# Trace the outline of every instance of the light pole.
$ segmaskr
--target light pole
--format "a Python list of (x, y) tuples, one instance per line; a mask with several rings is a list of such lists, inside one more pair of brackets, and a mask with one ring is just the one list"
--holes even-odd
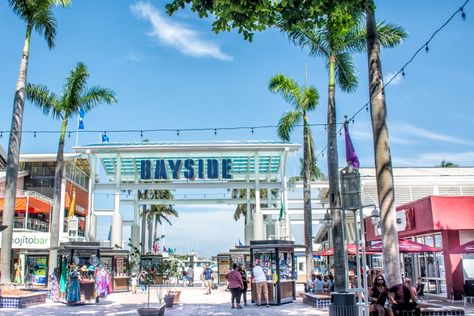
[[(354, 211), (354, 221), (356, 221), (356, 211), (362, 208), (360, 184), (360, 176), (357, 170), (353, 166), (351, 162), (348, 162), (348, 165), (340, 171), (341, 201), (341, 207), (343, 222), (343, 227), (345, 224), (345, 210), (349, 210)], [(349, 292), (347, 286), (342, 293), (340, 290), (331, 294), (331, 300), (332, 304), (329, 307), (329, 315), (333, 316), (352, 315), (357, 316), (359, 313), (358, 307), (355, 300), (355, 293)], [(337, 277), (347, 279), (348, 275), (346, 246), (344, 248), (344, 255), (342, 259), (345, 262), (337, 262), (342, 266), (343, 264), (343, 273), (340, 275), (335, 276)], [(344, 245), (344, 228), (342, 232), (343, 243)], [(358, 248), (357, 246), (356, 255), (358, 258)], [(356, 236), (358, 233), (356, 230)]]

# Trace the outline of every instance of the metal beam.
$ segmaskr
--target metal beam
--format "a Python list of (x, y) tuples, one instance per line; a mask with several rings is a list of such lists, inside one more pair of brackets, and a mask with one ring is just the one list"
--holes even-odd
[[(168, 183), (121, 183), (120, 188), (123, 190), (161, 190), (184, 189), (253, 189), (256, 185), (251, 182), (190, 182)], [(281, 182), (259, 182), (259, 188), (278, 189), (281, 187)], [(96, 191), (101, 190), (115, 190), (115, 183), (99, 183), (95, 185)]]

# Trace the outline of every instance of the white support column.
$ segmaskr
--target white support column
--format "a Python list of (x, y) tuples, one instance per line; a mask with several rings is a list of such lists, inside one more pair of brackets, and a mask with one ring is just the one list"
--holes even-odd
[(263, 240), (265, 237), (264, 230), (263, 215), (261, 211), (260, 202), (260, 196), (259, 173), (259, 157), (257, 152), (254, 159), (255, 161), (254, 165), (255, 175), (255, 212), (253, 218), (254, 232), (254, 236), (253, 236), (255, 240)]
[(86, 222), (86, 236), (89, 241), (93, 241), (96, 240), (96, 219), (94, 214), (95, 188), (95, 183), (97, 171), (96, 169), (97, 164), (96, 163), (97, 159), (95, 155), (92, 155), (90, 159), (90, 171), (88, 187), (88, 214)]
[(247, 245), (249, 245), (251, 240), (253, 240), (253, 215), (251, 210), (250, 197), (250, 189), (246, 189), (246, 206), (247, 212), (245, 226), (244, 238), (246, 246)]
[(117, 156), (116, 168), (115, 177), (114, 203), (114, 213), (112, 217), (111, 240), (111, 248), (116, 246), (122, 247), (122, 218), (120, 212), (120, 193), (121, 171), (121, 160), (120, 156)]

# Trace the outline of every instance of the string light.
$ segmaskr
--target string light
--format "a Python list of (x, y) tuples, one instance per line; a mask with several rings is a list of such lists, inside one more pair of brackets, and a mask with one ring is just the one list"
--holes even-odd
[(177, 132), (177, 136), (181, 135), (180, 134), (180, 130), (178, 128)]
[(214, 129), (214, 135), (218, 136), (217, 135), (217, 129)]
[(466, 19), (466, 15), (463, 9), (463, 7), (460, 8), (460, 9), (462, 20), (465, 21)]
[(251, 130), (251, 133), (254, 134), (254, 128), (252, 126)]
[(140, 137), (143, 138), (143, 131), (140, 131)]
[(427, 52), (428, 54), (429, 50), (428, 42), (425, 47), (426, 54)]
[(37, 135), (35, 134), (37, 134), (35, 130), (34, 134), (34, 138), (36, 138)]
[(68, 138), (72, 137), (71, 136), (71, 132), (69, 130), (68, 134)]

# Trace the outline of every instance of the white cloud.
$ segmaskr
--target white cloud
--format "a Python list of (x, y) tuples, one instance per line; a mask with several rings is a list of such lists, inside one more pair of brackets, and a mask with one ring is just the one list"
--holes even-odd
[(197, 32), (185, 26), (172, 21), (162, 16), (153, 6), (148, 3), (142, 2), (138, 2), (130, 7), (131, 11), (138, 17), (150, 22), (153, 30), (149, 35), (162, 43), (179, 51), (184, 54), (195, 57), (209, 57), (227, 61), (234, 59), (232, 57), (222, 52), (220, 48), (214, 43), (201, 39)]
[(136, 52), (132, 50), (127, 55), (126, 53), (125, 59), (132, 61), (141, 61), (151, 58), (149, 57), (144, 55), (138, 52)]
[(467, 144), (471, 145), (474, 143), (462, 139), (446, 135), (441, 134), (417, 127), (411, 124), (407, 123), (399, 123), (394, 126), (394, 128), (400, 131), (420, 137), (425, 138), (431, 140), (444, 142), (458, 144)]
[(399, 74), (395, 77), (394, 78), (395, 74), (397, 74), (394, 72), (392, 72), (385, 75), (383, 80), (385, 85), (386, 84), (387, 84), (392, 77), (394, 77), (393, 79), (390, 83), (390, 85), (398, 85), (402, 83), (402, 76), (403, 75)]

